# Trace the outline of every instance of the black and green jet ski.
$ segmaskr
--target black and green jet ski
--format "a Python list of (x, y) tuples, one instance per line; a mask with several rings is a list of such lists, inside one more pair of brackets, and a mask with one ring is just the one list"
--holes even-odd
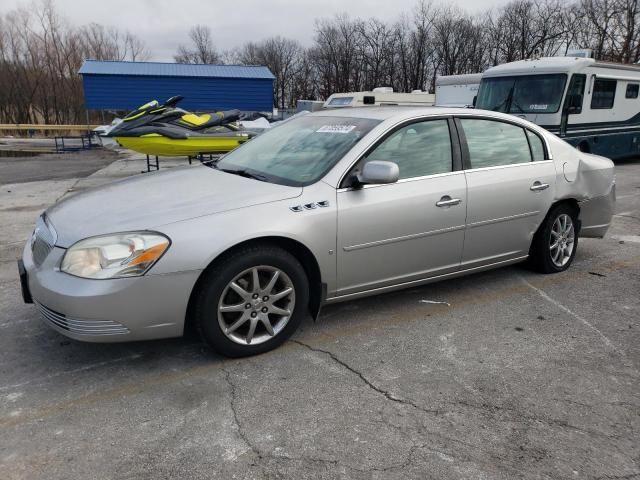
[(243, 117), (239, 109), (198, 115), (176, 107), (182, 96), (173, 96), (163, 104), (154, 100), (143, 105), (123, 118), (121, 122), (109, 132), (108, 136), (113, 138), (122, 146), (140, 153), (157, 156), (196, 156), (201, 154), (226, 153), (252, 138), (256, 134), (243, 129), (237, 122)]

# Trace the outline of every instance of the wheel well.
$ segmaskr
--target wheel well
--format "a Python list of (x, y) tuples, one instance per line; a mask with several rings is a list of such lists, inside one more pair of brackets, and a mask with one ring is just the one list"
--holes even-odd
[(567, 205), (574, 209), (576, 215), (577, 221), (577, 232), (579, 233), (581, 222), (579, 218), (580, 210), (577, 200), (570, 198), (566, 198), (555, 202), (551, 205), (544, 219), (537, 228), (534, 234), (529, 252), (529, 256), (533, 255), (532, 254), (532, 249), (534, 245), (535, 239), (541, 232), (546, 221), (548, 216), (552, 209), (559, 205)]
[(568, 199), (564, 199), (557, 201), (550, 207), (549, 211), (556, 206), (561, 204), (565, 204), (571, 206), (575, 211), (578, 216), (580, 212), (580, 208), (578, 203), (576, 199), (570, 198), (566, 198)]
[(192, 326), (192, 311), (194, 300), (199, 289), (203, 278), (205, 277), (205, 273), (216, 267), (223, 257), (232, 252), (250, 246), (275, 246), (287, 251), (295, 257), (302, 265), (308, 277), (310, 290), (309, 293), (309, 311), (314, 319), (317, 317), (322, 303), (326, 294), (322, 281), (319, 266), (312, 252), (303, 244), (295, 240), (284, 237), (271, 236), (252, 239), (237, 244), (221, 253), (215, 258), (211, 262), (201, 273), (190, 295), (185, 321), (185, 331)]
[(579, 232), (581, 226), (580, 213), (580, 209), (579, 204), (577, 200), (572, 198), (567, 198), (554, 202), (549, 209), (548, 213), (555, 207), (562, 204), (570, 206), (574, 211), (576, 216), (577, 222), (577, 231)]

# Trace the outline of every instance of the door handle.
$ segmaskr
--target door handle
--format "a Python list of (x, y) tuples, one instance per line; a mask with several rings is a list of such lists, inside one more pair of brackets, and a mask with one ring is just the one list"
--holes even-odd
[(447, 207), (457, 205), (461, 203), (461, 199), (457, 198), (451, 198), (450, 196), (446, 195), (445, 194), (437, 203), (436, 201), (436, 206), (439, 207)]
[(549, 184), (547, 183), (541, 183), (540, 181), (536, 181), (531, 185), (530, 190), (533, 191), (541, 191), (546, 189), (549, 188)]

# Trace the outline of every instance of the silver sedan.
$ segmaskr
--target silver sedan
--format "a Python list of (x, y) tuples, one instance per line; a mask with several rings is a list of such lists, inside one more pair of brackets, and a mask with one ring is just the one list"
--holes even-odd
[(543, 274), (567, 270), (576, 255), (578, 236), (603, 237), (610, 225), (615, 199), (614, 165), (610, 160), (577, 151), (559, 138), (524, 120), (493, 112), (430, 108), (370, 107), (318, 112), (292, 120), (252, 140), (215, 163), (170, 170), (118, 182), (71, 197), (49, 208), (41, 217), (19, 263), (25, 301), (33, 301), (47, 323), (62, 334), (80, 340), (106, 342), (178, 337), (191, 322), (214, 349), (227, 356), (251, 355), (270, 350), (289, 338), (307, 314), (317, 318), (321, 305), (423, 284), (524, 261)]

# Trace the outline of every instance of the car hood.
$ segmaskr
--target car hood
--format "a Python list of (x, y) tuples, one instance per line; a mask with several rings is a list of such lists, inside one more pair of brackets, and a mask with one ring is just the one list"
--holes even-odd
[(133, 177), (73, 195), (49, 208), (46, 213), (58, 235), (57, 246), (68, 247), (79, 240), (93, 236), (118, 232), (151, 229), (167, 224), (192, 218), (299, 196), (303, 188), (286, 186), (263, 182), (223, 172), (204, 166), (171, 169), (166, 171)]

